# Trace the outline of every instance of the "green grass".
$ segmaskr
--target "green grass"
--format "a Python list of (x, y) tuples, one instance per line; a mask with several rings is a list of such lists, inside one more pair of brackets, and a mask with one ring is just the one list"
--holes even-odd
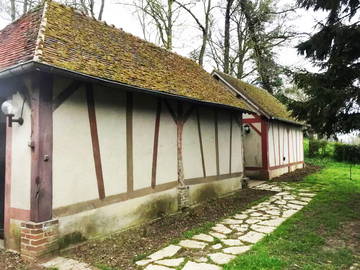
[(335, 246), (327, 248), (326, 242), (329, 238), (341, 236), (341, 225), (352, 220), (360, 220), (360, 165), (352, 167), (353, 180), (349, 180), (349, 164), (335, 162), (329, 160), (307, 160), (318, 165), (326, 166), (323, 170), (315, 174), (306, 177), (304, 181), (293, 185), (301, 187), (313, 187), (320, 190), (317, 196), (302, 210), (286, 221), (274, 232), (255, 245), (249, 252), (239, 256), (233, 261), (224, 267), (225, 270), (248, 269), (348, 269), (355, 259), (354, 255), (351, 250), (344, 248), (338, 248)]

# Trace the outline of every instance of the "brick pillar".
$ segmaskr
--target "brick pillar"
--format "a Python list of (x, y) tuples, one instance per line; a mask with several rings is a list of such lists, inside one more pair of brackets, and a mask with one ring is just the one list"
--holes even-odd
[(58, 228), (59, 224), (58, 220), (51, 220), (49, 221), (41, 222), (37, 223), (29, 221), (21, 223), (21, 254), (23, 258), (29, 261), (35, 261), (39, 259), (50, 255), (58, 251)]

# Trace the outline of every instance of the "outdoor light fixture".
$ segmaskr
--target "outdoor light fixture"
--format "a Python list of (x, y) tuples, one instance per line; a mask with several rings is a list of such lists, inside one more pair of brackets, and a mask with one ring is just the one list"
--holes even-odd
[(248, 125), (244, 125), (243, 128), (244, 126), (244, 130), (246, 134), (249, 134), (251, 129), (250, 130), (250, 126)]
[[(7, 118), (8, 116), (8, 126), (11, 127), (12, 127), (12, 123), (15, 122), (19, 124), (20, 125), (22, 125), (24, 121), (22, 117), (24, 105), (24, 102), (21, 111), (21, 116), (18, 118), (13, 118), (15, 115), (17, 108), (13, 105), (11, 101), (6, 101), (2, 103), (1, 108), (2, 111)], [(25, 103), (25, 100), (24, 101)]]

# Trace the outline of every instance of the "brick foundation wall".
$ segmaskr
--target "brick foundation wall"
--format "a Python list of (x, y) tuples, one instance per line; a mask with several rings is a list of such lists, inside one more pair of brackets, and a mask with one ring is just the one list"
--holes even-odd
[(29, 222), (25, 222), (21, 223), (21, 254), (23, 258), (29, 261), (35, 261), (39, 259), (50, 255), (58, 251), (58, 231), (59, 221), (57, 220), (48, 221), (39, 223)]

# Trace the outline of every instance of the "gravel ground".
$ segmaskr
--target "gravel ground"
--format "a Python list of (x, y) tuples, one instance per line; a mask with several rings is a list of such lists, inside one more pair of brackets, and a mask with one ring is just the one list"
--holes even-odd
[(121, 233), (113, 234), (107, 238), (89, 241), (68, 251), (65, 256), (94, 265), (104, 265), (128, 270), (135, 269), (134, 261), (142, 258), (147, 254), (151, 253), (179, 238), (182, 237), (183, 233), (189, 230), (200, 227), (209, 222), (214, 222), (235, 212), (247, 208), (250, 203), (269, 195), (273, 195), (274, 192), (260, 190), (244, 189), (229, 197), (212, 200), (186, 212), (171, 216), (166, 216), (156, 221), (138, 228)]

